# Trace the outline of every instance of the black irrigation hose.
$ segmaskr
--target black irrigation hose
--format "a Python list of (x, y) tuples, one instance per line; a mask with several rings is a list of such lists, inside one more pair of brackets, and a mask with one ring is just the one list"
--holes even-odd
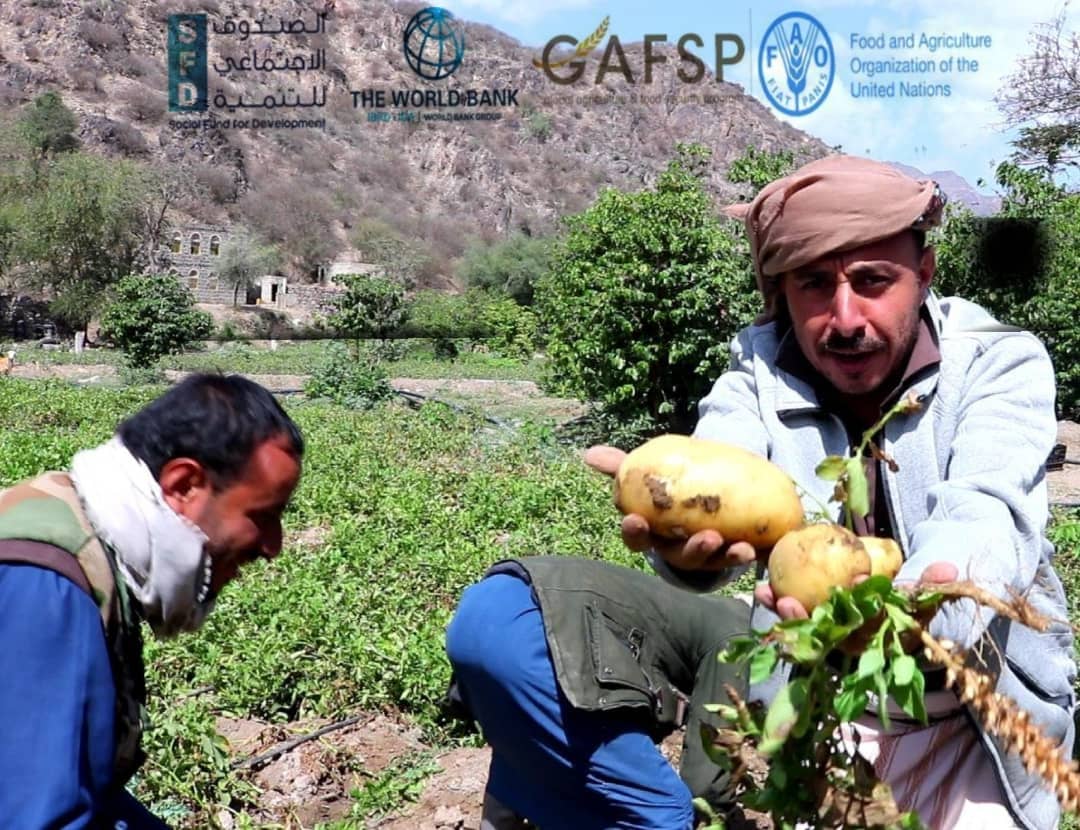
[(328, 725), (312, 732), (284, 742), (269, 750), (252, 757), (235, 761), (229, 766), (233, 769), (248, 768), (255, 768), (276, 759), (285, 753), (304, 743), (318, 738), (330, 732), (345, 728), (366, 719), (370, 721), (374, 719), (373, 715), (369, 713), (362, 715), (354, 716)]
[[(439, 399), (406, 390), (395, 389), (396, 394), (404, 398), (412, 407), (417, 408), (425, 402), (431, 402), (443, 405), (461, 414), (472, 414), (467, 408)], [(511, 431), (515, 429), (514, 425), (504, 420), (484, 415), (484, 420), (492, 424)]]
[[(394, 389), (395, 394), (405, 399), (413, 408), (417, 408), (426, 402), (441, 404), (461, 414), (473, 414), (468, 408), (440, 399), (407, 390)], [(484, 415), (484, 420), (501, 428), (513, 431), (516, 427), (510, 422), (490, 416)], [(304, 389), (274, 389), (272, 394), (288, 396), (304, 394)]]

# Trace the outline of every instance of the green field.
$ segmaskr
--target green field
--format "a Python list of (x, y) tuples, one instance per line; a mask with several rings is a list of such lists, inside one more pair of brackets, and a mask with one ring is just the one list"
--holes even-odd
[[(213, 716), (218, 713), (283, 721), (360, 709), (397, 711), (419, 725), (436, 745), (449, 739), (436, 720), (436, 706), (450, 674), (443, 652), (443, 632), (459, 593), (490, 564), (505, 556), (545, 553), (593, 556), (632, 565), (637, 560), (621, 546), (609, 485), (541, 427), (526, 427), (514, 433), (433, 403), (417, 410), (394, 404), (366, 413), (313, 403), (288, 402), (308, 444), (303, 481), (286, 516), (287, 548), (277, 561), (252, 565), (225, 591), (205, 628), (198, 634), (163, 643), (148, 642), (152, 729), (148, 736), (149, 758), (139, 787), (152, 804), (186, 814), (191, 826), (205, 826), (210, 804), (226, 801), (242, 812), (249, 789), (228, 772), (228, 760), (214, 747)], [(0, 487), (45, 469), (65, 467), (76, 450), (107, 439), (118, 420), (154, 395), (156, 389), (74, 389), (62, 383), (0, 379), (0, 419), (5, 425), (0, 451)], [(184, 696), (205, 686), (214, 690), (189, 699)]]
[[(209, 343), (201, 350), (163, 358), (159, 368), (195, 371), (234, 371), (255, 374), (307, 374), (326, 357), (333, 340), (309, 340), (305, 341), (280, 341), (273, 351), (264, 341), (230, 341)], [(431, 378), (463, 378), (501, 380), (539, 380), (543, 364), (540, 358), (524, 362), (481, 351), (472, 350), (462, 341), (460, 354), (454, 360), (436, 359), (431, 340), (398, 340), (399, 356), (381, 361), (390, 377)], [(114, 349), (96, 348), (77, 355), (70, 351), (48, 351), (29, 343), (15, 343), (18, 364), (56, 365), (60, 364), (121, 366), (122, 354)], [(5, 352), (13, 344), (0, 344)]]
[[(513, 432), (432, 403), (416, 411), (393, 403), (367, 413), (291, 399), (286, 404), (309, 442), (303, 480), (286, 518), (287, 548), (277, 561), (252, 565), (221, 597), (216, 611), (200, 634), (148, 644), (152, 728), (147, 737), (149, 760), (138, 783), (139, 793), (178, 826), (204, 827), (224, 804), (242, 817), (255, 796), (251, 785), (228, 768), (231, 760), (213, 727), (216, 714), (287, 722), (314, 715), (333, 717), (358, 710), (394, 712), (421, 727), (432, 746), (447, 746), (458, 740), (438, 721), (437, 706), (450, 674), (443, 652), (443, 633), (459, 593), (492, 563), (505, 556), (548, 553), (595, 557), (643, 569), (642, 560), (621, 546), (609, 483), (585, 467), (576, 453), (555, 441), (550, 428), (528, 424)], [(63, 383), (0, 379), (0, 416), (5, 436), (0, 445), (0, 487), (43, 470), (65, 467), (75, 451), (107, 439), (117, 421), (153, 396), (159, 389), (75, 389)], [(1060, 571), (1070, 590), (1072, 619), (1080, 620), (1080, 527), (1074, 514), (1055, 523)]]

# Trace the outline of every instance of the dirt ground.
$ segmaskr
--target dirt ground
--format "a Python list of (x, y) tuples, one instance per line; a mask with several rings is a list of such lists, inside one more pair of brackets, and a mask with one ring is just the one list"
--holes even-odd
[[(267, 761), (256, 767), (255, 782), (263, 791), (258, 810), (248, 815), (256, 822), (300, 830), (348, 816), (354, 802), (349, 792), (397, 765), (424, 763), (424, 758), (433, 758), (434, 772), (424, 780), (419, 796), (367, 821), (368, 830), (478, 830), (490, 755), (490, 749), (457, 748), (434, 755), (423, 745), (417, 732), (383, 714), (361, 715), (358, 722), (274, 755), (274, 749), (328, 725), (319, 720), (293, 724), (287, 730), (260, 722), (219, 718), (218, 729), (228, 740), (236, 758), (249, 758), (269, 754)], [(771, 826), (766, 817), (750, 813), (731, 825), (732, 830), (766, 830)], [(682, 735), (675, 732), (660, 748), (669, 759), (677, 764)], [(227, 828), (233, 827), (231, 818), (224, 812), (218, 819)]]

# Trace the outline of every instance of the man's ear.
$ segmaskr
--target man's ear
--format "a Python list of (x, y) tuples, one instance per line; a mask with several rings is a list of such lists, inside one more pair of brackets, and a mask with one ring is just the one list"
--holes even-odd
[(936, 273), (936, 254), (935, 249), (931, 246), (927, 246), (923, 251), (920, 261), (919, 270), (919, 278), (924, 298), (928, 292), (931, 284)]
[(165, 501), (177, 513), (193, 520), (201, 512), (202, 508), (212, 491), (211, 481), (205, 468), (197, 461), (190, 458), (183, 457), (171, 459), (164, 464), (159, 474), (158, 479)]

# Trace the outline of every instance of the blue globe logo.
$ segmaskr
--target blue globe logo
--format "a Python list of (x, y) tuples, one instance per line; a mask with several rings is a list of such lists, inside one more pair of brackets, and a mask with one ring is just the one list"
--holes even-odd
[(405, 29), (403, 39), (404, 53), (409, 66), (421, 77), (428, 80), (438, 80), (448, 77), (460, 66), (465, 50), (464, 32), (461, 25), (448, 10), (437, 7), (427, 7), (416, 13), (410, 20)]

